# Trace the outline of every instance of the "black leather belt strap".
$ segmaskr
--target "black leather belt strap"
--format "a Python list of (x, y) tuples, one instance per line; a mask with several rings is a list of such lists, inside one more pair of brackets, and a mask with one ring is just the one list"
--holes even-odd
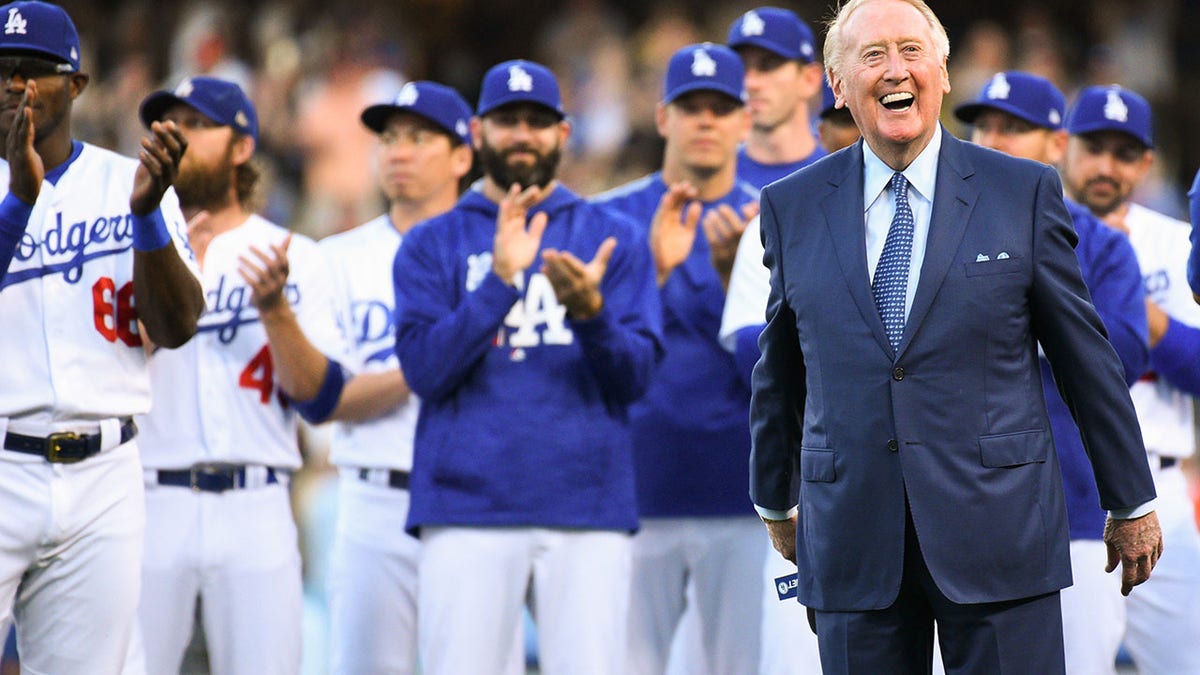
[[(88, 434), (78, 434), (74, 432), (62, 432), (43, 437), (8, 432), (4, 438), (4, 449), (22, 453), (42, 456), (51, 462), (67, 464), (81, 461), (99, 453), (102, 448), (102, 438), (100, 433)], [(132, 418), (123, 418), (120, 428), (120, 444), (124, 444), (136, 436), (137, 428)]]
[[(409, 472), (400, 470), (389, 470), (387, 483), (389, 487), (396, 489), (408, 489), (410, 476)], [(360, 480), (365, 481), (370, 480), (371, 469), (363, 468), (359, 470), (358, 476)]]
[[(177, 470), (157, 470), (157, 483), (161, 485), (187, 487), (199, 492), (211, 492), (220, 493), (228, 490), (246, 488), (246, 465), (200, 464), (189, 469)], [(271, 467), (266, 467), (266, 485), (279, 483), (279, 475), (284, 472)]]

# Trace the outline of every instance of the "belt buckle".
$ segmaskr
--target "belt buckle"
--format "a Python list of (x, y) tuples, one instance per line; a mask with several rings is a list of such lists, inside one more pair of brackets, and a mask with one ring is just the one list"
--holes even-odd
[(46, 439), (47, 445), (46, 458), (50, 463), (71, 464), (76, 463), (82, 460), (82, 456), (62, 456), (63, 449), (62, 444), (68, 442), (77, 441), (81, 439), (81, 435), (73, 431), (59, 432), (50, 434)]
[[(189, 470), (189, 485), (193, 492), (201, 492), (199, 481), (201, 476), (225, 476), (229, 475), (231, 467), (225, 464), (213, 463), (194, 464)], [(231, 478), (231, 483), (236, 482), (236, 478)]]

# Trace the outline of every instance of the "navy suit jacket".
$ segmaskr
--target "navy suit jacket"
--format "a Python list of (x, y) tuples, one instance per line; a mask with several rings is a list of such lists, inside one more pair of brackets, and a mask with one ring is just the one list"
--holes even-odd
[(1155, 496), (1139, 428), (1121, 368), (1088, 295), (1073, 248), (1076, 240), (1057, 174), (1049, 167), (961, 142), (943, 130), (926, 252), (900, 348), (893, 354), (872, 296), (866, 262), (862, 146), (858, 143), (766, 188), (761, 196), (762, 233), (772, 285), (760, 357), (753, 374), (751, 496), (757, 506), (785, 511), (795, 504), (794, 480), (799, 485), (798, 596), (805, 605), (826, 611), (861, 611), (889, 607), (897, 597), (903, 569), (907, 500), (925, 561), (941, 592), (957, 603), (995, 602), (1051, 592), (1070, 585), (1069, 541), (1062, 482), (1041, 386), (1037, 342), (1042, 344), (1068, 406), (1073, 410), (1094, 469), (1103, 508), (1131, 508)]

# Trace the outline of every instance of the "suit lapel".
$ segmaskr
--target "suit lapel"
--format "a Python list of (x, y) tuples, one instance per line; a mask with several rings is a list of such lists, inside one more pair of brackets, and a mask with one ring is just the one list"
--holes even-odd
[(857, 145), (843, 154), (846, 158), (839, 170), (831, 170), (829, 181), (831, 189), (822, 201), (821, 205), (839, 266), (851, 295), (863, 320), (870, 329), (881, 349), (891, 358), (893, 353), (872, 295), (866, 259), (866, 245), (863, 186), (863, 155), (860, 140)]
[(975, 172), (962, 154), (962, 142), (943, 129), (943, 138), (938, 165), (926, 250), (912, 307), (909, 313), (897, 358), (901, 357), (927, 314), (955, 257), (964, 234), (969, 216), (978, 196), (978, 191), (967, 181)]

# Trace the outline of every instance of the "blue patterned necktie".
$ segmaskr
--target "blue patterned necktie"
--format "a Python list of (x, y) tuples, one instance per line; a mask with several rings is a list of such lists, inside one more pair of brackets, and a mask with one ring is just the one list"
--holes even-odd
[(872, 286), (874, 299), (885, 328), (886, 333), (893, 350), (897, 349), (904, 331), (905, 321), (905, 305), (914, 229), (914, 219), (908, 200), (908, 182), (902, 173), (896, 172), (889, 183), (893, 195), (895, 211), (876, 270)]

